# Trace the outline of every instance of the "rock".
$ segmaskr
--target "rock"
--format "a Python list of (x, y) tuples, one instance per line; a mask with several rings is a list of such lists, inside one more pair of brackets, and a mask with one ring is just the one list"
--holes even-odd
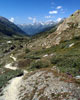
[(79, 90), (80, 85), (78, 88), (74, 83), (64, 82), (66, 81), (60, 81), (61, 76), (59, 74), (59, 78), (58, 76), (57, 78), (54, 72), (54, 71), (45, 69), (45, 71), (39, 71), (41, 70), (34, 72), (30, 73), (32, 74), (26, 75), (24, 76), (23, 81), (21, 85), (21, 87), (19, 91), (21, 91), (20, 94), (20, 100), (67, 100), (67, 97), (70, 100), (78, 100), (80, 97), (80, 88)]
[(13, 42), (11, 41), (7, 41), (8, 44), (11, 44)]
[(42, 57), (47, 57), (49, 55), (47, 54)]
[(70, 47), (74, 46), (74, 43), (73, 43), (68, 46)]
[(12, 58), (15, 62), (17, 60), (13, 55), (12, 53), (10, 56), (10, 58)]
[(51, 56), (55, 55), (53, 54), (53, 53), (49, 55)]
[(77, 76), (74, 78), (79, 79), (80, 79), (80, 76)]
[(8, 63), (10, 64), (7, 64), (3, 67), (5, 68), (13, 70), (17, 70), (19, 68), (12, 66), (12, 63)]

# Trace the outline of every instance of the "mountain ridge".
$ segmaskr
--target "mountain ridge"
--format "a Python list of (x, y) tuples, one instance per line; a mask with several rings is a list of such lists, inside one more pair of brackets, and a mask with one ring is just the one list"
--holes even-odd
[(53, 21), (52, 21), (49, 21), (45, 22), (38, 22), (31, 24), (22, 24), (17, 26), (20, 27), (26, 34), (31, 35), (35, 35), (41, 32), (43, 32), (47, 30), (52, 28), (53, 27), (58, 23)]
[(8, 20), (7, 18), (0, 16), (0, 36), (13, 36), (13, 35), (17, 36), (21, 36), (26, 35), (25, 32), (24, 32), (16, 25)]

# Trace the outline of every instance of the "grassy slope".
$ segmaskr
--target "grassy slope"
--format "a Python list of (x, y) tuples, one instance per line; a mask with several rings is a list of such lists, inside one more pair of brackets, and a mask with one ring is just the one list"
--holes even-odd
[[(45, 67), (49, 67), (56, 65), (62, 72), (65, 72), (74, 76), (77, 75), (79, 75), (80, 73), (80, 37), (74, 37), (76, 38), (66, 41), (60, 43), (60, 44), (47, 49), (39, 50), (41, 51), (37, 50), (39, 51), (35, 50), (37, 51), (32, 51), (28, 53), (27, 53), (25, 58), (27, 58), (31, 59), (33, 63), (35, 63), (35, 67), (36, 65), (36, 60), (39, 60), (37, 65), (40, 65), (41, 66), (42, 65), (43, 67), (42, 62), (44, 65), (45, 66), (45, 64), (49, 65)], [(72, 44), (72, 43), (74, 43), (74, 46), (70, 47), (68, 46)], [(31, 64), (29, 67), (29, 68), (33, 68), (31, 67), (30, 66), (32, 66), (34, 67), (34, 64)], [(48, 57), (42, 57), (47, 54), (48, 54)], [(54, 55), (50, 57), (51, 54), (52, 54)], [(39, 64), (41, 63), (41, 65)], [(39, 69), (39, 66), (38, 67)]]

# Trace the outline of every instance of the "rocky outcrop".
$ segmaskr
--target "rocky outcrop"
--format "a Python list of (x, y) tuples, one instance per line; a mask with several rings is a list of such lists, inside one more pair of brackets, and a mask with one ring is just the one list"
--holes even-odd
[[(53, 44), (60, 44), (58, 43), (65, 40), (69, 40), (76, 36), (80, 36), (80, 10), (78, 10), (68, 18), (64, 20), (62, 24), (60, 24), (55, 32), (56, 33), (53, 33), (48, 36), (48, 39), (53, 39), (52, 42), (53, 40)], [(54, 35), (55, 34), (55, 37)]]
[(71, 81), (70, 77), (66, 77), (68, 78), (66, 80), (65, 77), (58, 74), (60, 73), (55, 73), (57, 72), (52, 69), (46, 69), (44, 70), (40, 70), (32, 73), (28, 75), (28, 74), (23, 78), (23, 82), (22, 83), (19, 91), (21, 91), (20, 94), (20, 99), (18, 100), (76, 100), (80, 99), (80, 87)]

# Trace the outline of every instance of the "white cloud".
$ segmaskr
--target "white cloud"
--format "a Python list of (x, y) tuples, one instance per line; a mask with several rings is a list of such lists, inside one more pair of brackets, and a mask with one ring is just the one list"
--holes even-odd
[(34, 19), (32, 17), (28, 17), (29, 21), (30, 20)]
[(57, 9), (61, 9), (63, 7), (61, 6), (57, 6), (56, 10)]
[(63, 19), (61, 18), (59, 18), (58, 17), (57, 22), (59, 22)]
[(33, 23), (36, 23), (36, 18), (30, 17), (28, 17), (28, 19), (33, 21)]
[(46, 19), (52, 18), (52, 16), (45, 16)]
[(49, 11), (49, 14), (57, 14), (59, 12), (55, 10), (53, 11)]
[(14, 18), (13, 17), (8, 20), (11, 21), (13, 23), (14, 22)]

